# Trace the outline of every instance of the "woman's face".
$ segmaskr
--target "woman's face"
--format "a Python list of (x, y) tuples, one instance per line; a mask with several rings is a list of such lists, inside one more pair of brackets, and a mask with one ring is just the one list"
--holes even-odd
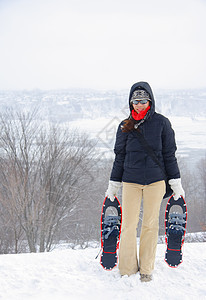
[(133, 106), (134, 110), (138, 113), (145, 110), (149, 105), (149, 101), (148, 100), (146, 104), (141, 104), (140, 102), (137, 104), (133, 104)]

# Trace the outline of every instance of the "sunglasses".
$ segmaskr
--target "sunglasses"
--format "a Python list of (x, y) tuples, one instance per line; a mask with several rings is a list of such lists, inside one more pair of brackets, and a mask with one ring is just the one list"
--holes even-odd
[(142, 104), (145, 104), (150, 100), (144, 99), (140, 100), (133, 100), (131, 101), (133, 105), (134, 104), (136, 105), (140, 103)]

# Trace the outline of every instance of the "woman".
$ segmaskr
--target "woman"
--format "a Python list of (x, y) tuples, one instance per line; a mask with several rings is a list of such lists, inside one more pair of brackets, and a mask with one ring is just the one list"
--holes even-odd
[[(138, 82), (131, 87), (129, 98), (129, 106), (131, 112), (129, 118), (121, 122), (117, 131), (115, 147), (115, 158), (106, 195), (113, 201), (118, 192), (119, 188), (123, 185), (122, 194), (122, 229), (119, 254), (119, 269), (121, 275), (132, 275), (140, 271), (140, 277), (141, 281), (148, 281), (152, 280), (152, 273), (154, 266), (158, 236), (159, 224), (159, 213), (161, 202), (165, 193), (165, 173), (168, 176), (170, 185), (174, 193), (174, 197), (176, 200), (182, 195), (184, 198), (184, 191), (181, 184), (180, 173), (175, 155), (176, 147), (174, 132), (168, 119), (162, 115), (155, 112), (155, 103), (153, 94), (150, 85), (146, 82)], [(137, 258), (137, 253), (136, 230), (138, 225), (140, 208), (142, 198), (143, 200), (143, 216), (139, 249), (139, 262)], [(162, 167), (157, 164), (147, 152), (140, 141), (136, 130), (141, 133), (149, 146), (153, 149)]]

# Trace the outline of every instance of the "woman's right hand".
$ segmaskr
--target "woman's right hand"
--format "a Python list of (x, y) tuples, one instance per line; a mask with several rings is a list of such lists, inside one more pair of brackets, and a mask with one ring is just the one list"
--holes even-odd
[(110, 180), (109, 183), (108, 188), (105, 194), (105, 196), (109, 198), (112, 201), (114, 201), (115, 196), (117, 196), (118, 191), (120, 188), (122, 184), (121, 182), (113, 181)]

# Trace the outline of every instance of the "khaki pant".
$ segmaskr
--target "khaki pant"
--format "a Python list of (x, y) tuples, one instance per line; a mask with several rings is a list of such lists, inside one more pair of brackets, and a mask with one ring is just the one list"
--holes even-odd
[[(122, 229), (119, 253), (119, 269), (121, 275), (131, 275), (137, 273), (139, 268), (141, 274), (151, 274), (154, 268), (155, 259), (159, 227), (159, 213), (161, 202), (165, 193), (165, 181), (160, 181), (147, 185), (142, 185), (123, 182), (122, 201)], [(137, 225), (138, 227), (140, 208), (142, 199), (143, 197), (143, 216), (139, 248), (139, 263), (138, 265), (137, 252)]]

